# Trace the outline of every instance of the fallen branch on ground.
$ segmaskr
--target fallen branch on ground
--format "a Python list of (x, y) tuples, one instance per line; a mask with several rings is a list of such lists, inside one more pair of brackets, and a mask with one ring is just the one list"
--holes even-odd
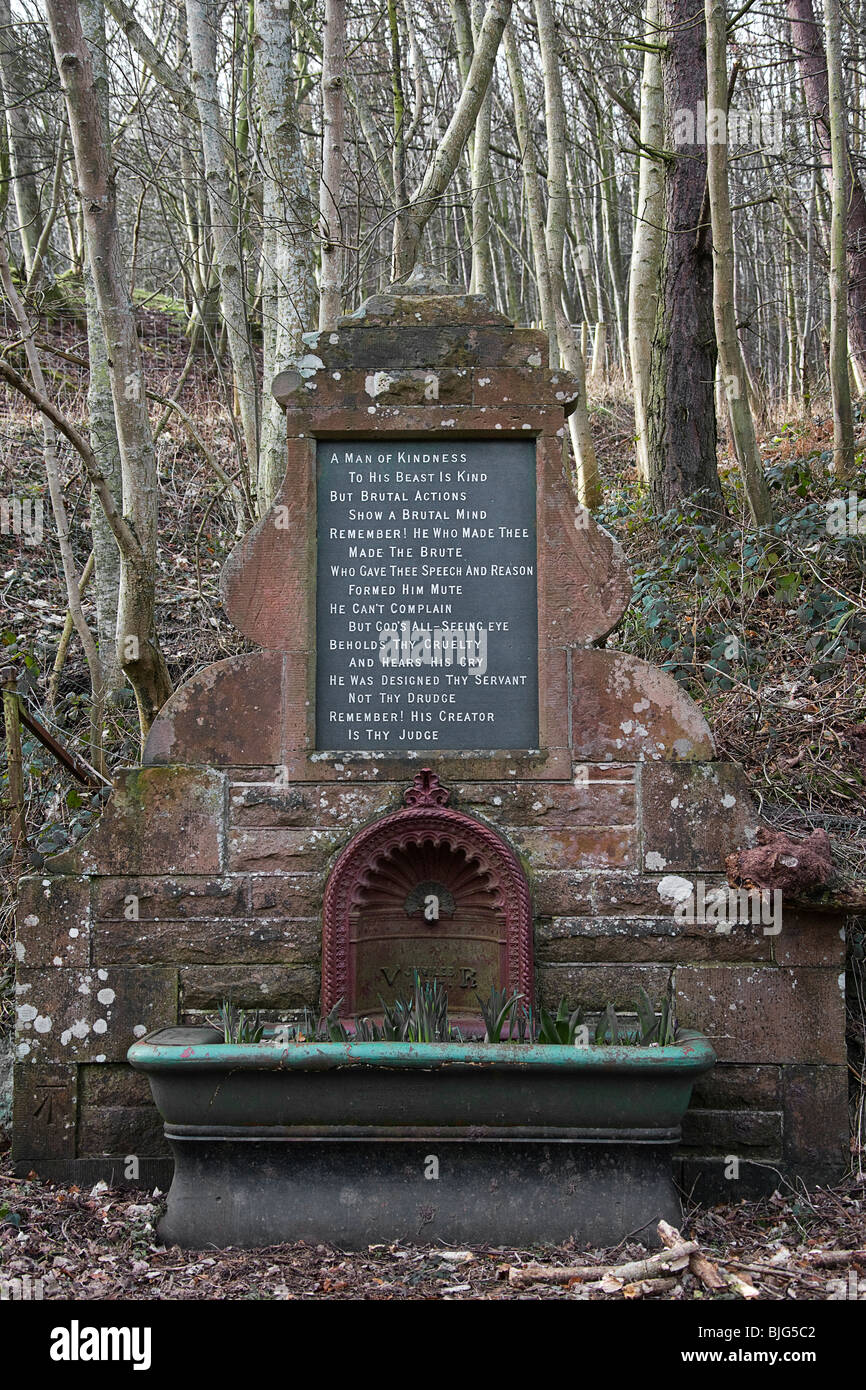
[(666, 1249), (646, 1259), (607, 1266), (552, 1266), (536, 1264), (529, 1264), (522, 1266), (507, 1266), (509, 1284), (521, 1287), (531, 1283), (569, 1283), (575, 1281), (599, 1281), (605, 1278), (613, 1278), (628, 1282), (635, 1282), (662, 1276), (687, 1265), (690, 1256), (698, 1251), (697, 1243), (684, 1241), (670, 1249)]

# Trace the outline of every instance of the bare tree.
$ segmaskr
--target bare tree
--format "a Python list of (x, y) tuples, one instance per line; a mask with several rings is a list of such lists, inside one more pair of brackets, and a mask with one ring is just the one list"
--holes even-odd
[(840, 0), (825, 0), (825, 38), (828, 86), (827, 122), (830, 136), (832, 175), (832, 211), (830, 249), (830, 379), (834, 419), (834, 472), (841, 477), (847, 477), (854, 467), (854, 431), (848, 365), (848, 324), (847, 301), (846, 226), (851, 179), (849, 175), (842, 59)]
[(471, 64), (458, 103), (445, 132), (435, 150), (420, 185), (408, 204), (405, 218), (394, 220), (393, 275), (398, 280), (407, 277), (416, 263), (423, 231), (449, 184), (474, 126), (490, 82), (503, 31), (511, 10), (512, 0), (490, 0), (477, 40)]
[(191, 65), (191, 81), (198, 112), (215, 261), (220, 288), (220, 303), (233, 369), (246, 456), (246, 468), (251, 481), (257, 477), (259, 447), (259, 401), (257, 377), (249, 326), (245, 268), (241, 256), (232, 185), (227, 159), (228, 152), (217, 84), (217, 11), (213, 0), (186, 0), (186, 15)]
[(664, 196), (664, 172), (662, 156), (664, 121), (664, 100), (659, 39), (658, 0), (646, 0), (644, 35), (645, 50), (640, 94), (639, 175), (630, 274), (628, 308), (628, 334), (634, 396), (636, 449), (638, 475), (646, 481), (649, 476), (646, 411), (651, 359), (651, 345), (658, 306), (658, 281), (663, 238)]
[(559, 47), (550, 0), (535, 0), (535, 7), (544, 78), (545, 112), (548, 152), (547, 188), (548, 194), (545, 240), (555, 341), (559, 361), (577, 379), (579, 396), (568, 421), (577, 471), (579, 497), (584, 506), (593, 507), (601, 501), (601, 487), (595, 450), (588, 417), (584, 360), (566, 311), (564, 300), (564, 246), (568, 201), (566, 147), (566, 124)]
[(43, 228), (38, 182), (39, 156), (38, 144), (32, 127), (31, 103), (29, 96), (28, 76), (22, 65), (23, 54), (16, 40), (16, 29), (13, 25), (10, 0), (0, 0), (0, 76), (3, 88), (11, 176), (26, 277), (32, 277), (36, 252)]
[(342, 310), (343, 258), (342, 196), (344, 121), (345, 56), (346, 21), (344, 0), (325, 0), (322, 52), (322, 109), (323, 115), (322, 170), (320, 184), (319, 213), (321, 257), (319, 313), (319, 328), (323, 330), (334, 326)]
[[(90, 442), (108, 486), (116, 499), (122, 498), (122, 469), (112, 399), (108, 357), (101, 325), (92, 269), (85, 249), (83, 274), (87, 315), (88, 354), (88, 406)], [(117, 541), (93, 491), (91, 497), (91, 523), (94, 557), (94, 584), (97, 612), (97, 630), (106, 697), (111, 699), (124, 684), (118, 654), (118, 607), (121, 565)], [(78, 0), (82, 29), (89, 48), (100, 118), (104, 132), (109, 132), (109, 99), (104, 12), (102, 0)]]
[(720, 368), (726, 395), (735, 452), (743, 476), (746, 494), (753, 520), (758, 525), (769, 525), (773, 519), (771, 498), (763, 472), (752, 415), (746, 391), (745, 368), (737, 329), (733, 226), (728, 178), (727, 114), (728, 101), (727, 50), (725, 0), (705, 0), (708, 132), (710, 120), (714, 123), (713, 137), (707, 139), (707, 179), (712, 225), (713, 261), (713, 307)]
[(706, 92), (705, 29), (702, 12), (694, 10), (693, 0), (660, 0), (659, 15), (664, 37), (663, 57), (665, 177), (664, 235), (659, 280), (659, 298), (651, 352), (650, 378), (646, 410), (650, 489), (655, 508), (664, 513), (681, 498), (698, 495), (713, 508), (721, 507), (721, 489), (717, 471), (714, 391), (716, 352), (713, 313), (711, 236), (703, 201), (706, 182), (706, 149), (697, 126), (697, 112)]
[[(787, 6), (792, 42), (799, 66), (804, 91), (824, 164), (831, 181), (836, 179), (832, 146), (831, 115), (831, 97), (828, 79), (828, 62), (822, 42), (821, 29), (815, 18), (812, 0), (788, 0)], [(841, 155), (843, 161), (840, 177), (844, 179), (845, 243), (847, 274), (848, 327), (853, 352), (862, 381), (866, 381), (866, 195), (861, 178), (853, 168), (846, 138)], [(836, 104), (844, 116), (844, 91), (838, 94)], [(828, 27), (829, 15), (825, 5)]]
[(118, 226), (114, 176), (107, 134), (102, 124), (90, 56), (75, 0), (46, 0), (52, 44), (64, 94), (83, 209), (88, 255), (108, 358), (113, 407), (122, 468), (123, 516), (118, 518), (103, 477), (99, 496), (121, 548), (122, 563), (118, 615), (119, 658), (136, 694), (143, 739), (172, 688), (154, 626), (157, 537), (157, 481), (153, 445), (146, 403), (141, 356), (123, 263)]
[(255, 78), (261, 128), (262, 160), (264, 171), (262, 253), (262, 306), (265, 407), (263, 413), (257, 492), (259, 512), (263, 513), (275, 495), (286, 468), (286, 436), (285, 413), (270, 394), (270, 385), (276, 375), (295, 364), (302, 349), (302, 333), (314, 324), (316, 292), (314, 269), (308, 250), (314, 215), (303, 158), (295, 99), (293, 33), (289, 8), (277, 0), (257, 0), (255, 11)]

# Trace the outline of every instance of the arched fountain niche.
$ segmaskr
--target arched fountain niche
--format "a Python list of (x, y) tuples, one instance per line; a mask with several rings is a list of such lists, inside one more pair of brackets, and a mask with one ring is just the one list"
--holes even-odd
[(528, 1005), (533, 1000), (532, 919), (527, 878), (514, 851), (491, 827), (448, 806), (449, 793), (430, 769), (422, 769), (404, 795), (405, 806), (360, 831), (342, 851), (329, 878), (324, 897), (322, 1012), (338, 1007), (343, 1018), (380, 1014), (383, 1004), (411, 993), (415, 969), (425, 981), (437, 979), (447, 988), (451, 1017), (470, 1032), (480, 1027), (479, 998), (487, 999), (492, 987), (520, 993)]

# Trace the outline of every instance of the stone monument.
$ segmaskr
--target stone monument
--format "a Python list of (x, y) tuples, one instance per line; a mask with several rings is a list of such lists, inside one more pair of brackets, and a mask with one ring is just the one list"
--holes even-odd
[(679, 912), (669, 884), (685, 879), (702, 893), (722, 884), (725, 854), (753, 841), (759, 823), (741, 772), (718, 760), (702, 713), (667, 673), (602, 644), (625, 610), (631, 589), (621, 549), (576, 503), (564, 471), (563, 433), (577, 383), (547, 366), (547, 336), (515, 327), (486, 303), (421, 272), (369, 300), (331, 332), (308, 335), (308, 354), (272, 386), (288, 417), (288, 469), (275, 503), (228, 559), (222, 588), (228, 616), (259, 650), (208, 666), (173, 695), (152, 727), (142, 767), (124, 771), (98, 828), (20, 885), (15, 1153), (18, 1170), (67, 1179), (166, 1183), (170, 1163), (145, 1079), (124, 1064), (130, 1042), (157, 1026), (200, 1020), (225, 997), (279, 1015), (300, 1007), (372, 1012), (419, 971), (446, 980), (454, 1013), (469, 1026), (478, 1020), (477, 996), (497, 985), (541, 1002), (629, 1009), (641, 985), (657, 1000), (673, 986), (681, 1023), (705, 1030), (721, 1060), (693, 1097), (679, 1167), (685, 1190), (720, 1201), (772, 1190), (781, 1174), (825, 1181), (841, 1172), (848, 1147), (841, 918), (791, 906), (777, 935), (755, 921), (725, 933)]

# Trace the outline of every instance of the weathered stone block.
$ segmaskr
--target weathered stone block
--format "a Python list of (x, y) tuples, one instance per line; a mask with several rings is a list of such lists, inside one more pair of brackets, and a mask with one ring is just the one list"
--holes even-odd
[(614, 866), (634, 867), (637, 851), (637, 835), (634, 827), (598, 826), (569, 830), (509, 826), (506, 831), (507, 840), (533, 864), (543, 869), (555, 868), (565, 863), (575, 868), (586, 868)]
[(811, 913), (785, 908), (783, 898), (782, 919), (782, 930), (773, 940), (774, 958), (780, 965), (791, 966), (806, 965), (832, 968), (840, 972), (844, 970), (845, 960), (845, 936), (844, 917), (839, 913)]
[(317, 962), (321, 952), (321, 928), (317, 918), (302, 920), (257, 917), (240, 920), (183, 919), (178, 921), (118, 922), (98, 923), (95, 928), (96, 958), (105, 963), (133, 963), (140, 964), (250, 962)]
[(223, 999), (230, 999), (238, 1006), (267, 1009), (297, 1009), (305, 1006), (314, 1011), (318, 1009), (320, 986), (320, 972), (317, 966), (229, 965), (225, 966), (196, 966), (182, 967), (180, 972), (183, 1006), (185, 1010), (215, 1009)]
[[(443, 405), (465, 406), (473, 403), (472, 373), (468, 367), (458, 368), (443, 367), (436, 369), (390, 367), (371, 372), (364, 369), (335, 370), (319, 369), (313, 378), (301, 380), (293, 387), (285, 390), (286, 403), (294, 410), (308, 410), (312, 405), (318, 411), (327, 406), (366, 411), (373, 402), (385, 405), (416, 406), (435, 401)], [(537, 404), (539, 398), (537, 389), (534, 397), (528, 397), (530, 403)], [(287, 374), (283, 374), (283, 380), (288, 388)]]
[(75, 1153), (76, 1134), (77, 1080), (75, 1066), (36, 1065), (29, 1063), (15, 1066), (13, 1114), (13, 1157), (16, 1162), (26, 1159), (73, 1157)]
[(757, 964), (751, 967), (733, 966), (678, 966), (675, 979), (679, 1020), (685, 1026), (699, 1028), (709, 1037), (719, 1058), (727, 1061), (844, 1063), (844, 997), (835, 971), (804, 968), (796, 970)]
[(107, 1106), (94, 1107), (82, 1105), (78, 1129), (78, 1146), (81, 1153), (90, 1156), (102, 1155), (148, 1157), (170, 1155), (170, 1150), (164, 1136), (162, 1119), (155, 1107), (151, 1105), (131, 1107)]
[[(502, 367), (528, 365), (539, 368), (549, 360), (549, 345), (545, 333), (531, 330), (515, 330), (510, 326), (481, 326), (474, 324), (453, 324), (417, 325), (410, 334), (399, 324), (388, 327), (376, 325), (353, 326), (334, 335), (319, 335), (310, 351), (319, 355), (329, 370), (359, 368), (387, 368), (399, 363), (405, 368), (437, 369), (445, 365)], [(277, 399), (289, 406), (292, 401), (280, 394), (279, 377), (274, 385)]]
[(322, 873), (299, 873), (295, 874), (269, 874), (250, 877), (251, 912), (255, 915), (264, 914), (294, 918), (318, 917), (321, 913), (325, 878)]
[(153, 1103), (148, 1078), (125, 1063), (107, 1064), (81, 1064), (78, 1069), (80, 1104), (92, 1107), (105, 1106), (127, 1108), (141, 1105), (149, 1107)]
[(558, 763), (562, 770), (557, 774), (564, 779), (571, 776), (569, 701), (570, 682), (569, 677), (570, 653), (565, 647), (549, 646), (541, 650), (539, 664), (539, 745), (548, 751), (548, 766), (541, 775), (552, 779), (554, 763)]
[(592, 872), (566, 869), (538, 870), (533, 876), (531, 885), (533, 905), (536, 917), (572, 916), (593, 911), (592, 893), (595, 876)]
[(282, 787), (277, 784), (258, 784), (251, 786), (232, 786), (229, 801), (229, 820), (232, 827), (249, 828), (317, 827), (332, 824), (351, 830), (361, 828), (367, 821), (396, 809), (401, 803), (401, 788), (395, 785), (301, 786)]
[(782, 1074), (785, 1158), (805, 1180), (826, 1181), (829, 1175), (841, 1176), (850, 1161), (847, 1070), (844, 1065), (832, 1066), (797, 1065), (784, 1068)]
[(729, 935), (717, 935), (711, 926), (678, 922), (671, 918), (603, 918), (593, 915), (586, 917), (559, 917), (539, 923), (536, 934), (536, 954), (540, 960), (555, 961), (661, 962), (771, 960), (771, 940), (762, 936), (759, 929), (745, 927)]
[(539, 1001), (549, 1008), (555, 1008), (563, 997), (572, 1009), (580, 1005), (587, 1011), (602, 1011), (609, 1002), (618, 1010), (627, 1012), (633, 1009), (640, 986), (644, 987), (654, 1003), (660, 1002), (666, 992), (670, 978), (670, 968), (660, 965), (606, 964), (548, 964), (540, 963), (537, 970)]
[(541, 400), (548, 401), (553, 408), (564, 408), (579, 395), (579, 385), (569, 373), (559, 370), (541, 370), (536, 367), (521, 366), (509, 368), (499, 368), (494, 372), (476, 370), (472, 373), (473, 383), (473, 404), (495, 408), (509, 404), (536, 404)]
[(16, 984), (16, 1054), (19, 1059), (43, 1062), (122, 1061), (132, 1041), (157, 1027), (177, 1021), (177, 972), (171, 969), (113, 967), (21, 970)]
[(347, 838), (346, 831), (330, 829), (257, 828), (232, 831), (228, 843), (228, 867), (230, 871), (255, 873), (324, 870), (334, 852)]
[[(312, 438), (288, 438), (286, 476), (270, 509), (233, 550), (223, 569), (221, 580), (223, 603), (230, 620), (246, 637), (267, 649), (306, 654), (311, 643), (314, 614), (314, 589), (308, 578), (315, 570), (314, 538), (311, 521), (315, 513), (315, 443)], [(306, 663), (301, 661), (302, 672), (286, 670), (288, 691), (292, 690), (292, 699), (308, 699)]]
[(46, 870), (51, 874), (152, 875), (185, 873), (193, 863), (201, 875), (220, 873), (222, 828), (224, 818), (225, 778), (219, 771), (180, 766), (125, 769), (118, 774), (113, 794), (96, 828), (73, 848), (46, 861)]
[(105, 878), (94, 881), (94, 918), (103, 921), (150, 922), (168, 919), (240, 917), (247, 913), (248, 880), (242, 876), (218, 878), (199, 877), (194, 875), (167, 876), (161, 877), (121, 878)]
[(725, 853), (740, 845), (753, 843), (758, 823), (744, 774), (733, 764), (716, 762), (687, 765), (649, 762), (641, 770), (641, 787), (643, 838), (643, 865), (645, 869), (664, 873), (705, 870), (723, 873)]
[(32, 875), (19, 880), (16, 916), (16, 956), (18, 961), (29, 968), (53, 966), (86, 966), (90, 957), (90, 884), (87, 879), (69, 876)]
[(781, 1094), (780, 1067), (768, 1065), (741, 1065), (719, 1062), (712, 1070), (697, 1079), (693, 1093), (692, 1104), (698, 1108), (713, 1109), (754, 1109), (779, 1111), (781, 1107)]
[(636, 812), (635, 787), (629, 782), (620, 784), (601, 780), (587, 783), (511, 784), (494, 783), (464, 784), (452, 801), (453, 805), (504, 827), (509, 825), (538, 826), (569, 829), (578, 826), (625, 826), (634, 824)]
[(220, 766), (282, 762), (283, 654), (265, 651), (241, 655), (210, 665), (198, 672), (173, 694), (151, 727), (144, 753), (145, 765), (187, 763)]
[[(564, 474), (561, 438), (546, 438), (540, 442), (540, 513), (543, 523), (540, 553), (539, 631), (556, 646), (573, 647), (598, 640), (612, 631), (627, 607), (631, 591), (631, 577), (623, 550), (617, 541), (581, 507)], [(572, 652), (570, 675), (574, 699), (580, 699), (581, 651)]]
[(572, 711), (574, 756), (585, 761), (707, 760), (713, 757), (714, 748), (710, 730), (698, 707), (669, 674), (636, 657), (608, 649), (590, 648), (573, 651), (572, 674), (574, 693)]
[(594, 881), (593, 904), (595, 911), (604, 916), (667, 916), (672, 910), (672, 905), (661, 898), (658, 893), (658, 880), (632, 872), (606, 872), (597, 874)]
[(727, 1109), (717, 1110), (695, 1108), (694, 1103), (683, 1117), (682, 1132), (682, 1144), (703, 1154), (719, 1153), (753, 1157), (782, 1158), (782, 1115), (778, 1112)]

